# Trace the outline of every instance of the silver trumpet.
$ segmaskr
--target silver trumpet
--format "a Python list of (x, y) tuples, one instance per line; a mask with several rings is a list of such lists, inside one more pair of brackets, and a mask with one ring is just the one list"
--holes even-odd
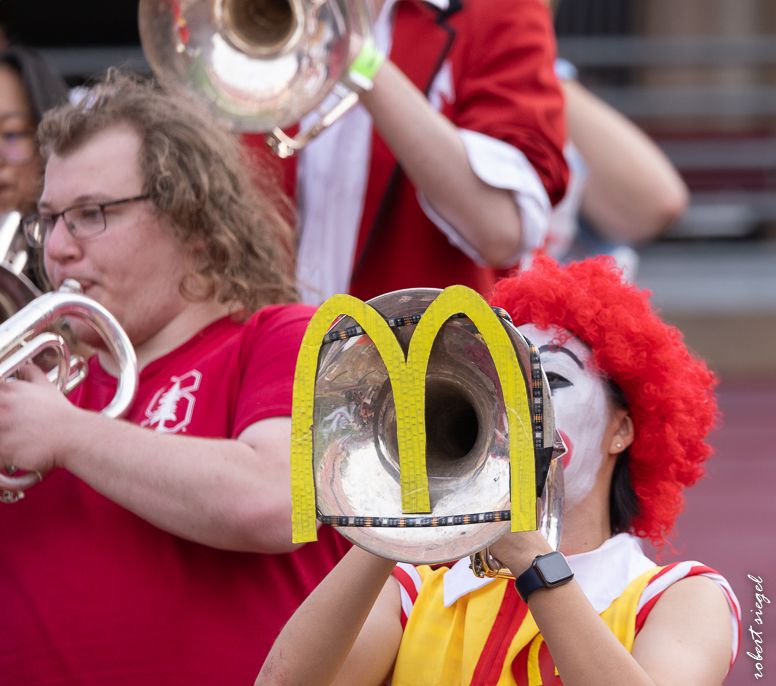
[[(510, 522), (500, 518), (475, 520), (469, 524), (438, 525), (458, 515), (509, 510), (510, 504), (509, 429), (503, 391), (490, 350), (470, 319), (458, 316), (441, 326), (431, 349), (425, 380), (426, 456), (431, 512), (424, 516), (438, 523), (420, 526), (360, 524), (354, 520), (401, 519), (400, 468), (393, 386), (384, 362), (372, 339), (362, 334), (354, 319), (346, 316), (335, 323), (319, 353), (313, 413), (313, 461), (318, 519), (339, 527), (339, 532), (357, 545), (383, 557), (417, 564), (446, 562), (472, 556), (474, 573), (491, 576), (507, 574), (487, 552), (487, 547), (510, 530)], [(537, 520), (541, 531), (555, 549), (559, 544), (563, 506), (563, 467), (559, 457), (567, 451), (555, 427), (550, 390), (536, 351), (504, 315), (501, 321), (518, 358), (533, 413), (532, 435), (536, 470)], [(418, 320), (440, 292), (432, 289), (410, 289), (382, 295), (368, 302), (388, 323), (406, 354)]]
[[(123, 416), (129, 409), (136, 395), (138, 386), (138, 373), (136, 357), (130, 340), (116, 319), (100, 304), (82, 294), (79, 282), (67, 279), (58, 291), (39, 296), (0, 325), (0, 380), (8, 380), (15, 372), (42, 352), (50, 350), (57, 354), (57, 363), (47, 376), (62, 391), (68, 393), (85, 378), (87, 367), (83, 360), (71, 361), (70, 351), (63, 337), (51, 329), (67, 317), (82, 320), (98, 333), (117, 362), (120, 371), (117, 390), (110, 404), (101, 413), (114, 418)], [(16, 469), (6, 465), (7, 476), (0, 472), (0, 502), (16, 502), (24, 496), (24, 491), (40, 481), (42, 476), (35, 471), (19, 476), (12, 476)]]
[[(371, 36), (371, 21), (365, 0), (141, 0), (139, 6), (139, 32), (145, 55), (157, 79), (168, 88), (192, 94), (239, 131), (267, 132), (266, 141), (280, 157), (289, 157), (358, 102), (358, 95), (346, 85), (351, 46)], [(282, 131), (315, 110), (318, 119), (294, 139)]]

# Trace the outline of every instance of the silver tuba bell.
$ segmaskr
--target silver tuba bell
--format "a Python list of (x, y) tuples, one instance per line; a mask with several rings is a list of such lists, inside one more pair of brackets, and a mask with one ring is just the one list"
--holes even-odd
[[(117, 362), (120, 372), (116, 394), (111, 402), (101, 413), (111, 417), (121, 417), (128, 411), (136, 395), (138, 386), (138, 370), (134, 350), (128, 337), (117, 321), (102, 305), (82, 294), (79, 283), (68, 278), (59, 291), (41, 295), (0, 325), (0, 380), (6, 380), (25, 364), (44, 351), (53, 350), (59, 361), (47, 376), (64, 392), (68, 392), (85, 378), (86, 366), (82, 364), (72, 365), (69, 348), (61, 335), (51, 329), (67, 317), (84, 321), (100, 335)], [(35, 472), (13, 477), (14, 468), (9, 468), (7, 476), (0, 471), (0, 502), (15, 502), (24, 496), (24, 491), (39, 482), (40, 475)]]
[[(139, 7), (139, 32), (146, 57), (158, 80), (169, 89), (192, 93), (240, 131), (268, 132), (267, 141), (280, 157), (290, 156), (357, 102), (358, 96), (343, 84), (352, 43), (371, 36), (370, 16), (364, 0), (141, 0)], [(319, 120), (296, 139), (289, 138), (281, 129), (297, 123), (306, 115), (317, 109)], [(318, 109), (332, 91), (340, 100), (326, 111)]]
[[(474, 521), (486, 522), (448, 525), (456, 516), (480, 513), (506, 515), (510, 507), (509, 427), (502, 388), (489, 347), (470, 319), (460, 315), (446, 320), (435, 337), (428, 360), (425, 389), (426, 457), (431, 512), (423, 515), (434, 523), (409, 522), (402, 514), (396, 413), (391, 379), (377, 347), (350, 316), (339, 319), (325, 338), (319, 354), (313, 409), (313, 468), (318, 519), (339, 527), (338, 531), (355, 544), (383, 557), (413, 563), (440, 563), (459, 559), (483, 550), (509, 530), (511, 524), (498, 516)], [(555, 429), (549, 388), (536, 351), (511, 323), (503, 309), (499, 315), (519, 361), (533, 418), (532, 426), (524, 429), (533, 451), (536, 471), (537, 519), (546, 538), (558, 549), (563, 504), (562, 455), (566, 449)], [(409, 289), (377, 297), (368, 302), (388, 323), (406, 354), (417, 323), (441, 291), (430, 289)], [(485, 553), (479, 556), (481, 574), (496, 575), (495, 562)]]

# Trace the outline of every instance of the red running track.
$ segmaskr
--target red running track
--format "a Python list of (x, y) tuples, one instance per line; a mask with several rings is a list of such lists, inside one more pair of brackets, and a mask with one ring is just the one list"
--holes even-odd
[[(694, 559), (713, 567), (728, 579), (737, 595), (742, 609), (742, 637), (739, 658), (725, 681), (725, 686), (744, 686), (776, 684), (776, 378), (761, 381), (723, 381), (718, 390), (719, 405), (723, 416), (721, 426), (712, 433), (710, 440), (716, 453), (707, 464), (707, 475), (685, 494), (685, 510), (677, 519), (676, 536), (671, 541), (678, 555), (666, 548), (658, 562), (664, 564), (681, 559)], [(748, 630), (750, 626), (763, 633), (763, 678), (755, 679), (755, 660), (745, 654), (756, 650)], [(749, 574), (763, 579), (763, 593), (773, 602), (763, 607), (762, 627), (755, 623), (755, 583), (748, 578)]]

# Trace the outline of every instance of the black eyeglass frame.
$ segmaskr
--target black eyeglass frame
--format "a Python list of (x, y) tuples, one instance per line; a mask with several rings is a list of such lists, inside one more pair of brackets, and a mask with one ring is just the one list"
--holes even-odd
[[(46, 237), (40, 239), (34, 238), (34, 227), (41, 224), (44, 218), (50, 219), (51, 223), (46, 235), (52, 230), (60, 218), (64, 218), (65, 226), (73, 237), (80, 240), (95, 237), (107, 230), (107, 220), (104, 208), (151, 199), (150, 193), (112, 201), (103, 203), (93, 202), (81, 202), (66, 208), (58, 213), (36, 213), (25, 216), (21, 219), (21, 223), (27, 243), (32, 248), (44, 248)], [(69, 225), (65, 217), (66, 213), (87, 207), (99, 207), (103, 221), (103, 227), (96, 231), (90, 232), (86, 235), (78, 235), (75, 230), (76, 227)]]

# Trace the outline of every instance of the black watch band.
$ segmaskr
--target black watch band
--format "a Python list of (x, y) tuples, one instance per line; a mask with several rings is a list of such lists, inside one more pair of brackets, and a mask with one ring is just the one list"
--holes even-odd
[(515, 581), (515, 587), (522, 600), (526, 603), (531, 593), (540, 588), (552, 588), (563, 584), (573, 579), (573, 572), (562, 553), (558, 552), (553, 552), (548, 554), (537, 556), (529, 569), (518, 576)]

